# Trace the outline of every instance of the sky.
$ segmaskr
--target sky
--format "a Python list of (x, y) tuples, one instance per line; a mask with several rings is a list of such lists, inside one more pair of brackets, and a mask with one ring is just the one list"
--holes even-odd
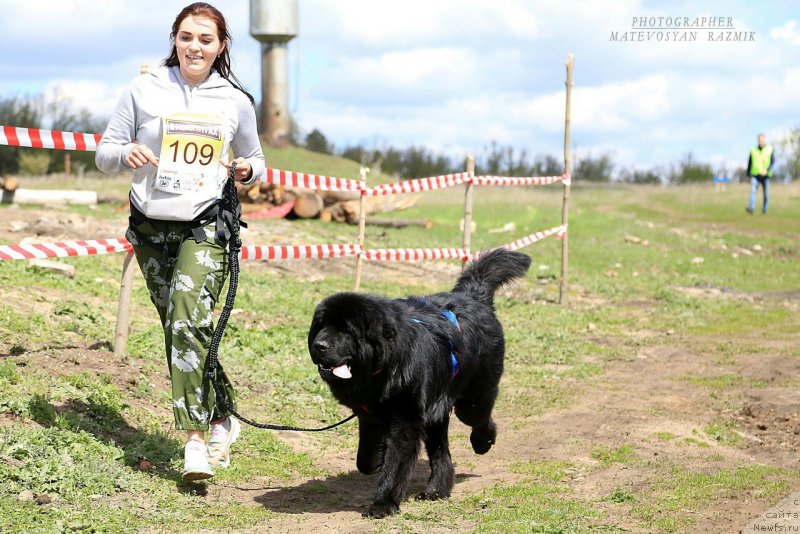
[[(549, 0), (298, 0), (299, 32), (289, 45), (290, 112), (304, 133), (317, 127), (338, 148), (354, 145), (403, 148), (417, 145), (454, 158), (482, 154), (492, 142), (534, 155), (563, 155), (565, 106), (565, 64), (568, 54), (574, 54), (570, 149), (579, 156), (610, 155), (619, 167), (645, 169), (667, 165), (692, 153), (695, 160), (730, 169), (743, 166), (760, 131), (773, 143), (800, 124), (800, 3), (791, 0), (756, 2), (741, 1)], [(60, 92), (101, 118), (109, 116), (125, 86), (137, 75), (141, 64), (158, 65), (169, 52), (169, 30), (176, 14), (189, 2), (169, 0), (0, 0), (0, 98)], [(249, 0), (220, 0), (212, 3), (224, 13), (233, 35), (232, 71), (260, 101), (260, 44), (249, 35)]]

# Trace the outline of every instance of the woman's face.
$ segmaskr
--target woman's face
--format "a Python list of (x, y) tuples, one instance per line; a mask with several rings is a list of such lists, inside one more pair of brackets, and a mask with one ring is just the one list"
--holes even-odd
[(215, 59), (223, 51), (225, 44), (218, 38), (218, 29), (215, 23), (210, 19), (203, 17), (188, 16), (181, 22), (175, 39), (175, 43), (181, 74), (186, 81), (193, 85), (198, 84), (207, 79)]

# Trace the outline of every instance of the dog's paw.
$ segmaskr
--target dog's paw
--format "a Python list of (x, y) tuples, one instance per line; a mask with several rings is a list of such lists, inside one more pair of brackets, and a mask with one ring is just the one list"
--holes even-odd
[(428, 490), (422, 492), (416, 495), (416, 500), (428, 500), (433, 501), (443, 499), (449, 496), (438, 490), (432, 490), (428, 489)]
[(365, 517), (379, 519), (394, 515), (398, 513), (400, 509), (399, 506), (393, 503), (372, 503), (367, 511), (362, 514)]
[(470, 440), (474, 451), (477, 454), (484, 454), (489, 451), (495, 442), (497, 433), (495, 424), (492, 421), (488, 426), (480, 429), (474, 428), (470, 436)]

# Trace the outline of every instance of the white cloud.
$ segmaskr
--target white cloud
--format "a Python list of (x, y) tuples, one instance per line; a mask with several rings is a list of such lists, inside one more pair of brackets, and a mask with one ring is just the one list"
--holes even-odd
[(357, 90), (357, 84), (366, 82), (395, 87), (409, 86), (418, 84), (437, 85), (453, 77), (461, 78), (470, 75), (469, 61), (473, 58), (467, 50), (449, 47), (443, 48), (422, 48), (409, 51), (391, 52), (368, 58), (358, 59), (336, 67), (349, 70), (354, 76), (350, 77), (354, 85), (353, 90)]
[(798, 25), (796, 20), (790, 20), (783, 25), (770, 30), (769, 35), (775, 39), (780, 41), (784, 41), (793, 46), (800, 46), (800, 29), (798, 29)]

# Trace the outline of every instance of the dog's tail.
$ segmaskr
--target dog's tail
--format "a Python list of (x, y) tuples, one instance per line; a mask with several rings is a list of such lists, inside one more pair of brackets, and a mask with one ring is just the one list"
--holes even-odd
[(478, 259), (470, 263), (462, 273), (453, 288), (453, 292), (466, 293), (476, 299), (489, 305), (493, 304), (494, 292), (501, 286), (509, 282), (514, 278), (523, 277), (529, 269), (531, 262), (531, 258), (525, 254), (511, 251), (502, 248), (498, 248), (482, 254)]

